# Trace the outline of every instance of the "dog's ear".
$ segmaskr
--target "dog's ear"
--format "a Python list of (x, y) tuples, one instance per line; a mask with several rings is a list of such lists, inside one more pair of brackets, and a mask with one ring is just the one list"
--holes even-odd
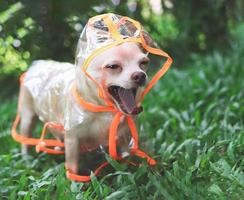
[[(158, 44), (155, 42), (154, 41), (151, 37), (147, 32), (143, 31), (142, 34), (142, 36), (147, 46), (148, 45), (149, 47), (158, 48)], [(149, 52), (143, 48), (144, 47), (140, 44), (139, 43), (139, 47), (142, 51), (144, 53), (148, 55)]]
[(158, 45), (151, 37), (147, 32), (143, 31), (142, 36), (144, 39), (147, 45), (154, 48), (158, 48)]

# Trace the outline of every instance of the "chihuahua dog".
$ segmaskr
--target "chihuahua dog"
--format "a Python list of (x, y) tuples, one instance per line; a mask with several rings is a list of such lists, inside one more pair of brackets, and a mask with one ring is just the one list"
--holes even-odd
[[(78, 173), (80, 152), (81, 147), (89, 150), (100, 145), (108, 145), (108, 135), (111, 122), (115, 114), (111, 112), (94, 113), (79, 105), (75, 100), (71, 93), (72, 84), (76, 85), (77, 92), (85, 101), (98, 105), (105, 105), (103, 99), (98, 97), (98, 88), (96, 84), (86, 76), (82, 70), (82, 66), (78, 66), (68, 63), (63, 63), (52, 61), (39, 60), (34, 62), (26, 73), (26, 75), (20, 89), (20, 105), (19, 113), (21, 117), (20, 132), (25, 136), (30, 137), (37, 117), (44, 122), (52, 121), (64, 125), (64, 131), (50, 130), (57, 138), (65, 143), (65, 156), (66, 164), (70, 171), (74, 173)], [(103, 85), (103, 89), (106, 95), (114, 104), (119, 109), (125, 114), (134, 115), (138, 114), (142, 109), (138, 107), (138, 103), (143, 87), (147, 81), (147, 76), (146, 72), (149, 64), (149, 59), (137, 43), (127, 42), (111, 48), (95, 57), (88, 66), (87, 71), (90, 75), (98, 84)], [(118, 130), (118, 143), (124, 152), (129, 152), (129, 129), (127, 124), (123, 118)], [(22, 155), (28, 155), (28, 145), (22, 145)]]

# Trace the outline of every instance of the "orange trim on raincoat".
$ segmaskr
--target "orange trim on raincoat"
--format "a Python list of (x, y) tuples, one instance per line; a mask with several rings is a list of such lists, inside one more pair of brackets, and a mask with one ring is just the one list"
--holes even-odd
[[(97, 83), (87, 71), (87, 69), (91, 61), (98, 55), (102, 53), (110, 48), (125, 42), (133, 42), (140, 43), (144, 49), (151, 53), (155, 55), (161, 56), (166, 58), (166, 61), (161, 68), (153, 77), (145, 89), (142, 93), (140, 101), (141, 102), (154, 85), (166, 72), (169, 68), (172, 63), (172, 58), (166, 53), (160, 49), (155, 48), (148, 46), (143, 36), (142, 29), (140, 23), (127, 17), (122, 17), (116, 26), (111, 19), (108, 13), (103, 15), (97, 16), (103, 19), (108, 27), (109, 31), (115, 40), (111, 43), (100, 48), (96, 50), (85, 60), (83, 64), (82, 69), (86, 76), (90, 79), (97, 85), (98, 89), (98, 94), (100, 98), (104, 99), (105, 105), (96, 105), (86, 101), (80, 97), (76, 89), (76, 87), (73, 83), (72, 90), (72, 94), (78, 104), (84, 108), (92, 112), (112, 112), (116, 114), (113, 119), (109, 130), (108, 147), (109, 151), (109, 155), (115, 160), (123, 160), (117, 153), (117, 146), (116, 142), (117, 134), (117, 130), (120, 123), (122, 117), (125, 117), (130, 130), (133, 141), (133, 145), (130, 152), (133, 155), (146, 159), (149, 165), (155, 165), (156, 161), (145, 153), (139, 149), (138, 142), (138, 136), (137, 129), (132, 116), (123, 113), (113, 104), (109, 101), (104, 90), (102, 86)], [(45, 123), (43, 128), (42, 133), (40, 138), (28, 138), (22, 135), (18, 134), (16, 130), (21, 117), (17, 114), (16, 118), (13, 124), (12, 131), (12, 137), (17, 141), (23, 144), (32, 145), (36, 146), (36, 152), (43, 151), (52, 154), (62, 154), (65, 152), (62, 150), (56, 150), (55, 146), (56, 147), (64, 148), (64, 143), (54, 139), (44, 139), (46, 134), (46, 130), (48, 126), (63, 131), (64, 129), (61, 124), (57, 124), (53, 122), (49, 122)], [(117, 29), (120, 24), (127, 20), (131, 22), (140, 32), (140, 38), (127, 38), (123, 39)], [(72, 180), (77, 181), (86, 182), (91, 180), (91, 176), (82, 176), (77, 174), (73, 174), (66, 165), (67, 177)], [(110, 163), (106, 162), (101, 165), (95, 170), (94, 175), (98, 175), (101, 170)], [(88, 21), (88, 27), (91, 20), (97, 19), (94, 17)], [(23, 83), (24, 75), (19, 78)], [(135, 163), (131, 162), (126, 162), (130, 164), (135, 165)], [(19, 102), (19, 108), (21, 106)]]

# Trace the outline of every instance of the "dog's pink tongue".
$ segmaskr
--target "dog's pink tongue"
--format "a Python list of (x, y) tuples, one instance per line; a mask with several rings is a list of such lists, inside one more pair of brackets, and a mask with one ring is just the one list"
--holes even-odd
[(136, 104), (135, 97), (132, 90), (130, 89), (124, 89), (120, 88), (118, 91), (118, 94), (120, 98), (121, 102), (123, 105), (123, 107), (128, 114), (134, 114), (134, 110), (136, 110), (137, 109)]

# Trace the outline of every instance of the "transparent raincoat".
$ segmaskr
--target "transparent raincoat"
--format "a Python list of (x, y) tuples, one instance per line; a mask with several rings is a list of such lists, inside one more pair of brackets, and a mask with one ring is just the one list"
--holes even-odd
[[(84, 109), (91, 112), (114, 112), (114, 118), (111, 122), (108, 141), (108, 152), (111, 157), (116, 160), (120, 160), (121, 158), (116, 149), (116, 141), (117, 129), (120, 123), (120, 118), (125, 117), (130, 129), (132, 141), (131, 154), (146, 158), (149, 164), (154, 165), (156, 162), (144, 152), (139, 149), (137, 130), (134, 122), (132, 116), (126, 115), (117, 108), (107, 97), (103, 87), (89, 74), (88, 68), (91, 62), (96, 56), (117, 45), (127, 42), (132, 42), (139, 43), (147, 53), (152, 54), (166, 58), (166, 61), (156, 74), (152, 77), (142, 93), (139, 104), (141, 103), (145, 96), (157, 81), (161, 78), (171, 65), (172, 61), (169, 55), (157, 47), (156, 43), (152, 39), (148, 33), (144, 30), (140, 23), (130, 18), (110, 13), (96, 16), (90, 19), (83, 30), (78, 41), (75, 65), (66, 63), (60, 64), (50, 61), (40, 61), (36, 62), (35, 66), (27, 72), (22, 82), (30, 92), (36, 99), (36, 109), (40, 119), (46, 122), (44, 129), (45, 130), (47, 125), (62, 131), (66, 131), (77, 125), (82, 123), (83, 119)], [(75, 68), (82, 68), (83, 73), (97, 85), (97, 94), (104, 103), (100, 105), (95, 104), (82, 99), (76, 91), (76, 87), (73, 83), (75, 78)], [(16, 128), (20, 118), (18, 114), (12, 130), (13, 137), (19, 142), (32, 145), (36, 145), (38, 150), (44, 151), (48, 153), (59, 153), (54, 150), (47, 148), (57, 146), (64, 147), (63, 143), (52, 140), (44, 139), (45, 132), (44, 130), (41, 138), (31, 142), (26, 138), (24, 138), (17, 134)], [(81, 176), (71, 173), (67, 168), (67, 175), (70, 179), (78, 181), (87, 181), (91, 179), (87, 176)], [(95, 174), (104, 166), (108, 164), (103, 164), (95, 172)], [(65, 98), (73, 98), (69, 101), (65, 101)], [(51, 82), (49, 79), (52, 77)]]

